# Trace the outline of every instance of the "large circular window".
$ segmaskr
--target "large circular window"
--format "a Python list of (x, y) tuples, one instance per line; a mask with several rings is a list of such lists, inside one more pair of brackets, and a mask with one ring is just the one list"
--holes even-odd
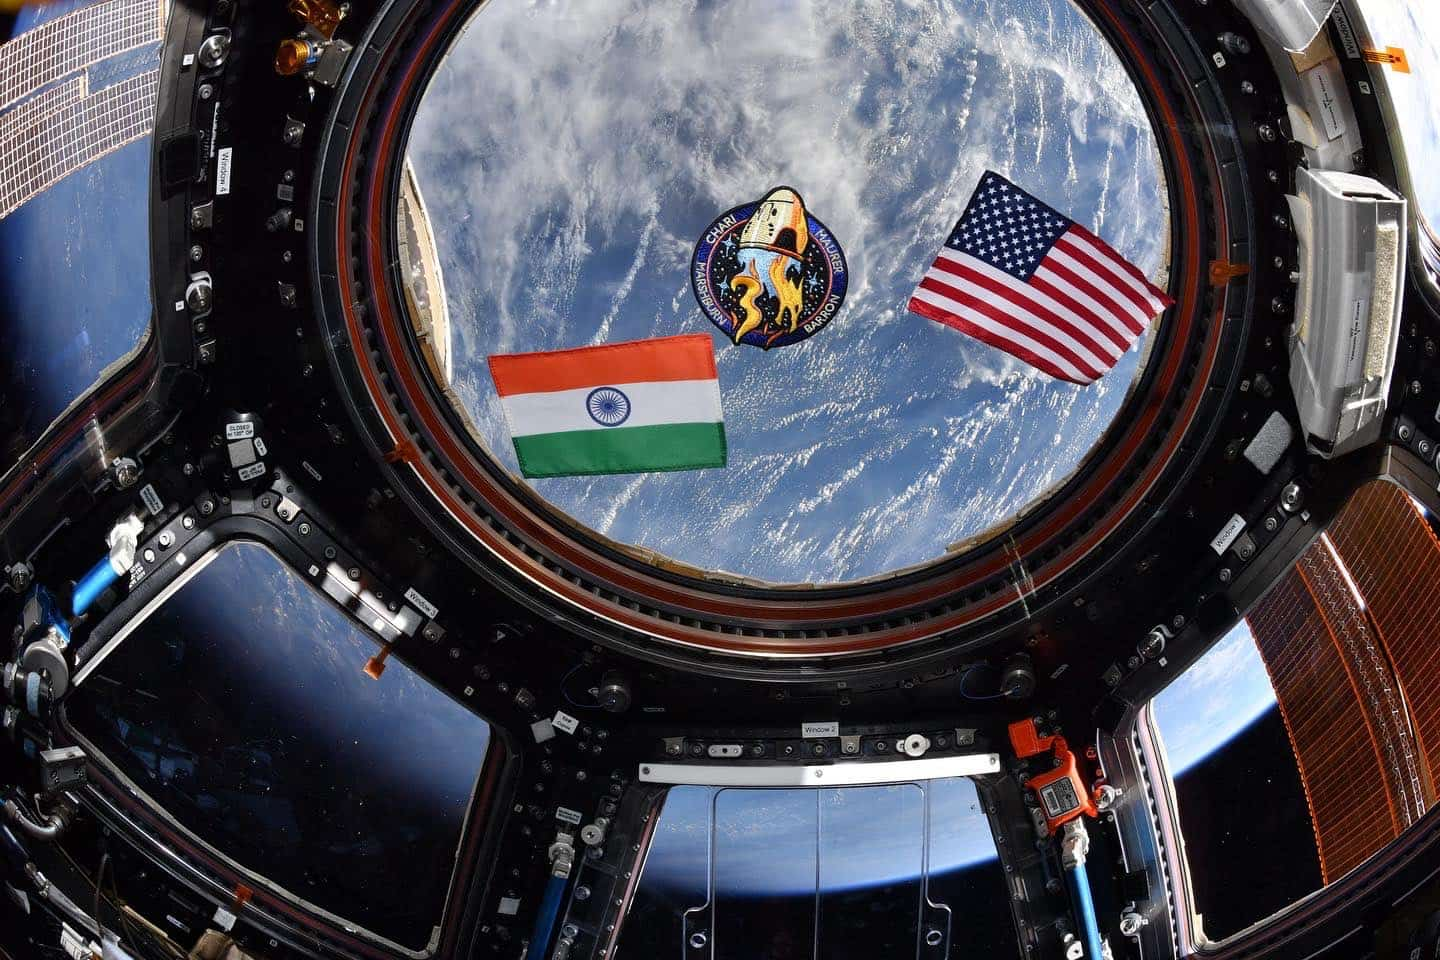
[[(941, 0), (911, 4), (803, 2), (658, 3), (570, 0), (539, 5), (493, 0), (480, 8), (434, 74), (415, 114), (399, 211), (409, 299), (436, 374), (487, 456), (520, 479), (512, 432), (488, 364), (490, 357), (704, 333), (713, 340), (726, 443), (726, 467), (522, 480), (553, 512), (630, 554), (659, 563), (772, 583), (837, 583), (881, 576), (935, 560), (1004, 528), (1072, 474), (1108, 428), (1145, 363), (1146, 335), (1090, 386), (1066, 382), (980, 340), (907, 310), (907, 303), (962, 214), (984, 171), (993, 170), (1098, 235), (1162, 286), (1167, 266), (1167, 203), (1158, 154), (1142, 102), (1121, 62), (1085, 15), (1066, 0), (997, 4)], [(848, 285), (842, 302), (811, 335), (742, 340), (711, 322), (691, 281), (699, 244), (761, 244), (750, 271), (779, 314), (786, 283), (772, 284), (766, 268), (795, 237), (795, 225), (825, 259), (817, 228), (842, 252)], [(790, 275), (800, 291), (801, 335), (833, 276), (806, 268)], [(629, 403), (623, 384), (614, 384), (598, 421), (605, 426)], [(770, 232), (722, 229), (735, 207), (754, 224), (771, 215)]]

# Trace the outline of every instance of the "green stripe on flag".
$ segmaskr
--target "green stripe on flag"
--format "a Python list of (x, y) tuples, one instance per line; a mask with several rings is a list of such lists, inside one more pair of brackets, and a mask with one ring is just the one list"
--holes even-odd
[(674, 471), (725, 466), (727, 457), (723, 422), (671, 424), (573, 431), (514, 437), (514, 445), (523, 476), (532, 478), (564, 476)]

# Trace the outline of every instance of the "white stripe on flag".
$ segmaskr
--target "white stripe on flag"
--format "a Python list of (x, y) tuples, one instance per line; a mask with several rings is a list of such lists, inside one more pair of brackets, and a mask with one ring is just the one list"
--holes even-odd
[(1015, 329), (995, 321), (965, 304), (959, 303), (930, 290), (920, 287), (913, 293), (914, 298), (958, 317), (984, 331), (996, 340), (1006, 342), (1034, 354), (1063, 373), (1063, 378), (1089, 384), (1094, 379), (1078, 370), (1073, 365), (1050, 349)]
[[(684, 423), (717, 423), (723, 420), (717, 379), (621, 383), (612, 386), (622, 392), (630, 403), (629, 416), (618, 427), (634, 427)], [(606, 425), (592, 418), (587, 408), (587, 400), (595, 387), (568, 390), (514, 394), (501, 398), (513, 436), (521, 436), (582, 430), (608, 429)]]
[(962, 276), (932, 268), (926, 276), (982, 300), (993, 304), (1003, 313), (1015, 316), (1020, 323), (1029, 325), (1051, 337), (1075, 354), (1076, 358), (1094, 370), (1103, 372), (1112, 366), (1118, 354), (1110, 355), (1091, 350), (1045, 316), (1010, 301), (1001, 299), (994, 293)]
[(1115, 276), (1125, 283), (1137, 294), (1152, 306), (1153, 313), (1146, 318), (1147, 322), (1165, 309), (1165, 303), (1156, 297), (1150, 289), (1129, 270), (1119, 263), (1113, 263), (1114, 257), (1098, 248), (1090, 238), (1076, 230), (1071, 230), (1067, 235), (1067, 239), (1099, 262), (1111, 265)]
[(1087, 313), (1086, 322), (1093, 325), (1097, 322), (1112, 330), (1128, 344), (1133, 343), (1137, 336), (1136, 331), (1127, 324), (1108, 307), (1094, 299), (1083, 290), (1076, 287), (1072, 281), (1056, 272), (1048, 266), (1047, 261), (1043, 260), (1033, 276), (1059, 289), (1067, 296), (1081, 306)]
[(1151, 318), (1143, 309), (1132, 301), (1129, 294), (1117, 288), (1117, 282), (1109, 271), (1098, 272), (1066, 248), (1066, 240), (1064, 236), (1053, 247), (1046, 259), (1068, 268), (1077, 276), (1091, 284), (1106, 298), (1108, 311), (1111, 315), (1122, 314), (1129, 317), (1142, 330)]
[[(1063, 317), (1069, 320), (1095, 343), (1098, 350), (1089, 350), (1087, 355), (1102, 358), (1101, 368), (1110, 368), (1125, 350), (1100, 331), (1092, 331), (1094, 324), (1084, 318), (1076, 316), (1074, 310), (1060, 303), (1041, 290), (1016, 279), (1007, 273), (965, 253), (943, 248), (938, 258), (982, 276), (986, 281), (1003, 286), (1029, 305), (1030, 313), (1043, 318), (1048, 315)], [(1116, 332), (1127, 345), (1134, 341), (1133, 333), (1116, 325)], [(1001, 309), (1017, 309), (1008, 301), (1004, 301)], [(987, 299), (995, 300), (994, 294), (988, 294)]]

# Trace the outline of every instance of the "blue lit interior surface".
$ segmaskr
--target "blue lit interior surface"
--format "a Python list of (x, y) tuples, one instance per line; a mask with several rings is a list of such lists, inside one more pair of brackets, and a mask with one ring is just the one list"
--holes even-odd
[(380, 681), (366, 677), (361, 668), (377, 648), (373, 639), (266, 548), (243, 542), (224, 546), (203, 569), (121, 641), (69, 700), (69, 718), (74, 727), (160, 808), (198, 838), (274, 887), (413, 951), (427, 948), (441, 916), (477, 778), (488, 749), (490, 726), (393, 657)]

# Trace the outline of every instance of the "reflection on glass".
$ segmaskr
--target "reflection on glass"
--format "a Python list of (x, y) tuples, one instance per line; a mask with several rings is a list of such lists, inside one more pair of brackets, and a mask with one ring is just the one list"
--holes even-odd
[[(713, 945), (717, 956), (755, 958), (788, 956), (842, 958), (921, 956), (1012, 956), (1018, 951), (1007, 892), (990, 826), (972, 781), (963, 778), (922, 783), (820, 790), (745, 790), (678, 787), (669, 791), (617, 949), (620, 959), (686, 955), (684, 913), (703, 919), (706, 905), (714, 901)], [(950, 945), (948, 952), (920, 944), (931, 929), (939, 929)]]
[[(417, 201), (403, 209), (428, 211), (437, 269), (421, 270), (414, 301), (448, 305), (436, 360), (489, 455), (519, 475), (510, 439), (486, 364), (487, 356), (703, 332), (714, 336), (729, 450), (729, 467), (698, 472), (536, 480), (536, 493), (603, 537), (666, 555), (692, 567), (767, 581), (831, 583), (880, 575), (942, 557), (950, 547), (1006, 521), (1070, 475), (1107, 429), (1141, 366), (1142, 343), (1094, 387), (1079, 388), (1052, 380), (975, 340), (906, 312), (906, 303), (987, 167), (995, 169), (1096, 232), (1158, 280), (1166, 271), (1167, 204), (1154, 138), (1138, 93), (1102, 35), (1068, 0), (868, 2), (837, 5), (819, 0), (686, 4), (615, 0), (564, 0), (541, 5), (489, 2), (442, 63), (419, 106), (408, 150)], [(848, 296), (836, 319), (808, 341), (767, 351), (731, 345), (695, 305), (688, 273), (693, 247), (715, 217), (790, 185), (843, 245), (851, 273)], [(444, 299), (431, 291), (443, 273)]]
[(1408, 74), (1381, 67), (1377, 71), (1388, 87), (1400, 127), (1399, 134), (1405, 150), (1419, 212), (1434, 227), (1440, 226), (1440, 178), (1433, 173), (1440, 164), (1440, 97), (1436, 97), (1436, 84), (1440, 79), (1440, 22), (1432, 5), (1405, 0), (1360, 0), (1360, 8), (1376, 49), (1394, 46), (1404, 49), (1410, 68)]
[(162, 810), (225, 857), (291, 895), (413, 951), (426, 950), (440, 921), (470, 801), (488, 743), (489, 725), (394, 660), (380, 681), (369, 680), (359, 668), (375, 650), (371, 639), (266, 549), (254, 544), (231, 544), (116, 646), (68, 702), (71, 724)]
[(973, 781), (963, 778), (932, 781), (925, 785), (928, 808), (928, 866), (927, 895), (930, 902), (948, 907), (950, 956), (956, 958), (1011, 958), (1019, 955), (1006, 875), (998, 857), (993, 833)]
[[(1153, 701), (1153, 717), (1165, 744), (1189, 866), (1193, 903), (1207, 937), (1219, 941), (1272, 914), (1321, 887), (1315, 840), (1300, 775), (1266, 671), (1248, 626), (1243, 621)], [(1237, 784), (1243, 784), (1244, 802), (1237, 801)]]
[(925, 860), (925, 797), (923, 788), (913, 783), (820, 792), (819, 875), (819, 940), (827, 946), (825, 956), (874, 957), (899, 957), (915, 954), (920, 931)]
[[(20, 74), (7, 91), (30, 97), (0, 112), (0, 128), (10, 135), (0, 142), (0, 327), (6, 334), (0, 353), (0, 473), (13, 465), (55, 419), (138, 349), (148, 334), (152, 314), (149, 253), (149, 186), (151, 135), (162, 22), (152, 2), (142, 15), (101, 17), (101, 4), (29, 4), (19, 16), (11, 45), (37, 68)], [(87, 42), (35, 46), (38, 27), (71, 14), (83, 20), (66, 35), (87, 37)], [(27, 91), (24, 80), (54, 66), (52, 85)], [(16, 120), (30, 110), (34, 122)], [(79, 110), (93, 119), (78, 123)], [(86, 64), (97, 50), (103, 59)]]
[(813, 957), (817, 927), (817, 878), (819, 874), (819, 809), (822, 790), (721, 790), (715, 797), (713, 884), (715, 893), (714, 918), (714, 957), (718, 960), (794, 960)]
[(1353, 871), (1423, 817), (1435, 802), (1435, 772), (1440, 769), (1440, 697), (1434, 694), (1435, 611), (1413, 599), (1440, 584), (1440, 542), (1410, 496), (1388, 481), (1375, 481), (1358, 489), (1330, 526), (1249, 612), (1248, 617), (1154, 700), (1151, 714), (1165, 741), (1196, 908), (1208, 938), (1220, 940)]

